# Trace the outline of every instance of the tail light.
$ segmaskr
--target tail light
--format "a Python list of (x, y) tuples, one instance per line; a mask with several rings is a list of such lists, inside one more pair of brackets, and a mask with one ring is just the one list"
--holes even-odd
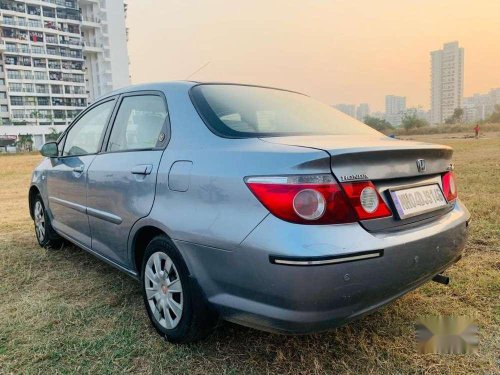
[(299, 175), (297, 176), (267, 177), (248, 177), (245, 181), (248, 187), (262, 204), (274, 215), (286, 221), (304, 224), (322, 224), (347, 223), (357, 221), (341, 189), (334, 179), (332, 175)]
[(361, 182), (343, 183), (342, 185), (347, 196), (359, 219), (364, 220), (385, 217), (393, 215), (390, 210), (380, 196), (372, 182), (368, 181), (363, 181)]
[(274, 216), (290, 222), (305, 224), (333, 224), (350, 223), (362, 220), (391, 215), (389, 210), (371, 183), (352, 183), (339, 185), (332, 175), (322, 174), (320, 175), (306, 175), (271, 177), (248, 177), (244, 180), (249, 188), (257, 198)]
[(456, 181), (455, 177), (453, 172), (449, 171), (451, 172), (446, 172), (442, 177), (442, 182), (443, 192), (448, 202), (451, 202), (457, 199), (458, 193)]

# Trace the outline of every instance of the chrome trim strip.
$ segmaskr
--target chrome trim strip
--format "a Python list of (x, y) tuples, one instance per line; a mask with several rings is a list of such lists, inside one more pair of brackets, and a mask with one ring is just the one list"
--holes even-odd
[(343, 263), (368, 259), (382, 257), (383, 255), (383, 250), (377, 250), (375, 251), (365, 252), (349, 255), (327, 257), (307, 258), (305, 257), (301, 259), (300, 257), (288, 258), (270, 257), (270, 261), (275, 264), (283, 265), (298, 266), (308, 266), (323, 265)]
[(119, 216), (106, 212), (91, 208), (68, 201), (64, 200), (54, 197), (49, 197), (49, 201), (75, 210), (82, 213), (110, 222), (116, 224), (121, 224), (123, 220)]
[(261, 177), (247, 177), (244, 182), (250, 183), (271, 184), (287, 184), (288, 180), (288, 177), (284, 176), (280, 176), (272, 177), (268, 176), (265, 176)]
[(64, 200), (54, 197), (49, 197), (49, 202), (55, 203), (77, 211), (82, 213), (86, 213), (87, 209), (85, 206), (68, 201)]
[(116, 215), (103, 211), (87, 207), (87, 214), (94, 217), (110, 222), (116, 224), (121, 224), (122, 222), (122, 218)]
[(324, 185), (332, 184), (336, 182), (332, 174), (324, 173), (318, 174), (293, 175), (271, 176), (248, 176), (244, 178), (245, 183), (273, 184), (287, 184), (294, 185), (298, 184), (303, 185)]

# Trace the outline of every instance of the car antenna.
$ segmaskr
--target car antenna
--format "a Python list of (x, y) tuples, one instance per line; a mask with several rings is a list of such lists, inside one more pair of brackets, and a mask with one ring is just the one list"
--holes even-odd
[(186, 77), (186, 81), (187, 80), (200, 71), (210, 64), (210, 61), (207, 62), (203, 65), (197, 69), (189, 75)]

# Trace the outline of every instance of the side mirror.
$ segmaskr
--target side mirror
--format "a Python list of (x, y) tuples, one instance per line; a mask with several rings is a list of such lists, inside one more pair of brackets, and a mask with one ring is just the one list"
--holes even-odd
[(43, 156), (51, 158), (58, 157), (58, 147), (57, 142), (48, 142), (43, 145), (40, 151)]

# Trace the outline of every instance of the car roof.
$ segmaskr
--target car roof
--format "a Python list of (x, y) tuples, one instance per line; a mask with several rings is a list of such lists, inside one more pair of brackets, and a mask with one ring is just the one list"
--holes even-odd
[(135, 91), (167, 91), (176, 90), (182, 88), (187, 89), (199, 83), (194, 81), (171, 81), (167, 82), (157, 82), (141, 84), (131, 85), (115, 90), (99, 98), (97, 101), (116, 95), (122, 94)]
[(299, 92), (275, 87), (265, 86), (254, 84), (237, 83), (227, 82), (209, 82), (193, 81), (183, 80), (181, 81), (177, 81), (157, 82), (141, 84), (131, 85), (115, 90), (99, 98), (96, 102), (111, 96), (137, 91), (161, 91), (165, 92), (172, 91), (176, 91), (180, 89), (185, 91), (192, 87), (196, 85), (203, 84), (237, 85), (242, 86), (258, 87), (294, 92), (299, 94), (306, 95)]

